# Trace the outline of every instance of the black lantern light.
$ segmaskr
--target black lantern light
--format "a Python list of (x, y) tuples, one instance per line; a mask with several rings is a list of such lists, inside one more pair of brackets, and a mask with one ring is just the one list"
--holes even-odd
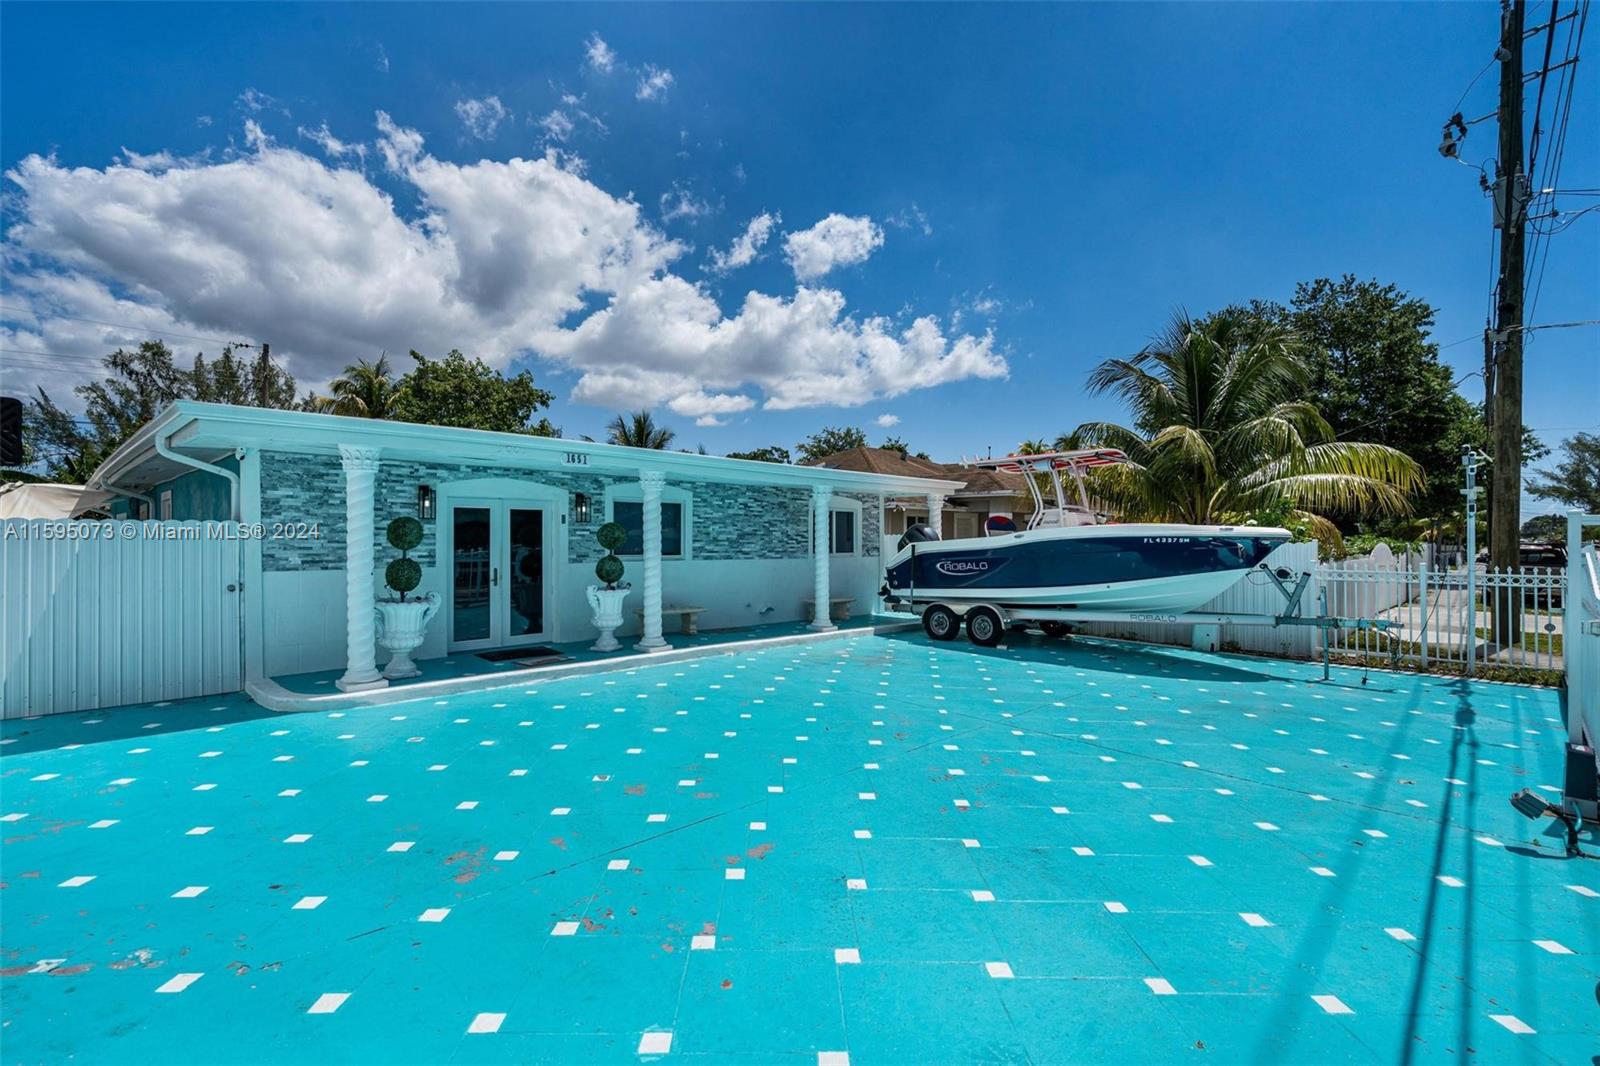
[(419, 519), (430, 520), (435, 517), (436, 497), (435, 491), (430, 485), (420, 484), (417, 491), (417, 515)]
[(580, 492), (574, 495), (573, 506), (573, 520), (575, 525), (588, 525), (591, 520), (591, 502), (589, 496)]

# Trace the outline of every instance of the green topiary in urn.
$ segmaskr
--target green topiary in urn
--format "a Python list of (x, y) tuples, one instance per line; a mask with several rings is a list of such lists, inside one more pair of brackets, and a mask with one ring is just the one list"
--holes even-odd
[(406, 602), (406, 594), (415, 590), (421, 582), (422, 572), (420, 565), (408, 557), (408, 552), (421, 544), (424, 533), (422, 525), (416, 518), (407, 516), (394, 519), (387, 527), (386, 537), (390, 545), (401, 552), (401, 557), (390, 562), (385, 569), (385, 583), (398, 594), (400, 602)]
[(595, 533), (598, 541), (609, 553), (597, 561), (595, 568), (596, 575), (609, 591), (616, 589), (623, 576), (625, 568), (620, 558), (615, 555), (615, 550), (621, 546), (626, 539), (626, 532), (623, 526), (615, 522), (603, 524)]

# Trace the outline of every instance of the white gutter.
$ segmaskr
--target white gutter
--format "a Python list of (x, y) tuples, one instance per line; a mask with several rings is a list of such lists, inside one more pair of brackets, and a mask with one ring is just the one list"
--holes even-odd
[(155, 518), (155, 501), (149, 496), (107, 481), (101, 481), (98, 486), (99, 490), (134, 499), (141, 500), (146, 503), (150, 516)]
[(241, 482), (237, 473), (177, 452), (170, 447), (168, 441), (176, 432), (176, 427), (163, 434), (157, 434), (152, 438), (156, 452), (170, 461), (228, 479), (230, 490), (230, 521), (238, 523), (241, 519)]

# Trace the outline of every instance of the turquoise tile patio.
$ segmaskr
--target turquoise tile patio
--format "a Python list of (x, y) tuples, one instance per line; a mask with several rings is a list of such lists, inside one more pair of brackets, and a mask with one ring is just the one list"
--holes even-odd
[(1585, 1062), (1600, 1049), (1600, 864), (1562, 859), (1559, 839), (1517, 816), (1505, 799), (1522, 786), (1553, 794), (1561, 773), (1561, 703), (1550, 690), (1338, 669), (1327, 683), (1315, 665), (1016, 634), (999, 650), (863, 632), (820, 643), (765, 647), (372, 708), (271, 715), (237, 696), (5, 723), (1, 763), (3, 1038), (7, 1062), (851, 1062)]

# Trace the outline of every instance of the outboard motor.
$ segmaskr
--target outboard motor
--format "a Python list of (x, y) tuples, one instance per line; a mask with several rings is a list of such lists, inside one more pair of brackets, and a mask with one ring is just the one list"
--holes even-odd
[(897, 543), (897, 551), (904, 548), (908, 543), (921, 543), (939, 541), (939, 535), (930, 525), (923, 523), (915, 523), (908, 528)]

